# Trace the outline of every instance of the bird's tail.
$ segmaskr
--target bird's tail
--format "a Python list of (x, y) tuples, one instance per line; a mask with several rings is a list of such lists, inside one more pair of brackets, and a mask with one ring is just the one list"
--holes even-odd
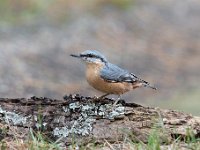
[(157, 89), (155, 86), (150, 85), (150, 83), (137, 77), (137, 76), (132, 73), (130, 74), (135, 77), (142, 85), (142, 86), (154, 89), (154, 90), (158, 90)]
[(145, 81), (144, 83), (143, 81), (142, 85), (145, 87), (151, 88), (155, 90), (157, 90), (157, 88), (156, 87), (149, 84), (149, 83)]

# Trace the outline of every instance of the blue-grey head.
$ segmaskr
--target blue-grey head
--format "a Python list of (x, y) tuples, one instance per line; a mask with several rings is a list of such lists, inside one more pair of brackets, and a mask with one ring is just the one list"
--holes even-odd
[(107, 63), (107, 60), (105, 56), (98, 51), (94, 50), (87, 50), (78, 55), (73, 54), (69, 55), (73, 57), (79, 58), (88, 63)]

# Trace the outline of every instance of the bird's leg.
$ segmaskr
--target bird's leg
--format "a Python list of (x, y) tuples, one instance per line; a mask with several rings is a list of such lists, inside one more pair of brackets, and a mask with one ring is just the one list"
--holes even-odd
[(118, 97), (116, 101), (114, 102), (113, 107), (114, 109), (117, 103), (118, 103), (121, 98), (121, 95), (118, 95)]

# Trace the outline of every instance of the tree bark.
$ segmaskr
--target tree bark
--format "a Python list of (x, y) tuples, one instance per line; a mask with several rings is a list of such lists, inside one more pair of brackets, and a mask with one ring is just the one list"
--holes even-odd
[[(132, 103), (127, 103), (122, 100), (115, 106), (113, 106), (113, 100), (107, 98), (100, 100), (94, 97), (85, 97), (78, 95), (68, 95), (63, 100), (59, 100), (42, 97), (32, 97), (28, 99), (24, 98), (17, 98), (13, 99), (5, 98), (0, 98), (0, 124), (1, 128), (0, 135), (0, 139), (7, 138), (20, 138), (27, 139), (31, 128), (36, 131), (37, 130), (41, 131), (49, 137), (56, 141), (60, 136), (62, 140), (67, 145), (75, 142), (79, 144), (86, 144), (90, 142), (97, 143), (101, 143), (107, 141), (111, 143), (118, 141), (122, 141), (127, 138), (137, 142), (138, 141), (146, 143), (150, 134), (155, 131), (157, 131), (162, 142), (170, 143), (176, 138), (180, 136), (180, 140), (190, 135), (196, 137), (200, 137), (200, 117), (196, 117), (188, 114), (171, 110), (167, 110), (156, 108), (145, 107)], [(4, 127), (8, 128), (5, 134), (2, 129)]]

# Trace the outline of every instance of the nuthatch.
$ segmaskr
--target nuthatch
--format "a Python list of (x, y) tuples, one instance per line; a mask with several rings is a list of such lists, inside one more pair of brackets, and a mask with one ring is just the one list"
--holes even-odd
[(79, 58), (85, 62), (87, 66), (86, 71), (86, 77), (89, 84), (96, 89), (106, 94), (100, 97), (101, 98), (102, 98), (110, 94), (114, 94), (119, 96), (118, 100), (114, 103), (116, 104), (120, 97), (120, 95), (125, 93), (133, 89), (144, 86), (144, 87), (148, 87), (156, 90), (155, 86), (151, 86), (148, 82), (143, 80), (139, 78), (134, 74), (127, 71), (107, 61), (106, 57), (99, 52), (95, 50), (87, 50), (78, 55), (71, 54), (71, 56), (78, 58)]

